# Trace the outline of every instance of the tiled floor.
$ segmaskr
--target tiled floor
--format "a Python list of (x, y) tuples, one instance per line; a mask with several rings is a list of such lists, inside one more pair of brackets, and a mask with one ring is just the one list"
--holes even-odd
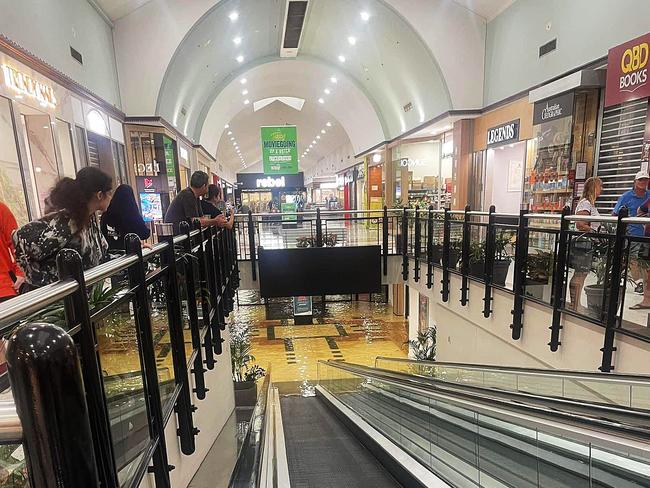
[(390, 305), (365, 302), (336, 302), (327, 304), (325, 317), (314, 319), (314, 325), (294, 325), (293, 319), (266, 320), (265, 306), (259, 305), (240, 306), (234, 313), (234, 321), (249, 324), (253, 332), (252, 345), (252, 353), (259, 365), (266, 367), (270, 364), (272, 368), (272, 378), (274, 382), (299, 382), (308, 387), (317, 380), (317, 365), (319, 360), (340, 360), (358, 364), (373, 365), (376, 356), (407, 357), (407, 324), (402, 317), (395, 316)]

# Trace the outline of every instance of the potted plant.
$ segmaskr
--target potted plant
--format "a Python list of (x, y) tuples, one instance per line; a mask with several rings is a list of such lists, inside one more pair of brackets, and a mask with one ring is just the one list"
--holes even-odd
[(495, 256), (493, 266), (493, 271), (492, 282), (496, 284), (504, 286), (506, 281), (507, 274), (512, 260), (511, 256), (508, 252), (509, 246), (511, 246), (511, 240), (512, 236), (506, 232), (499, 232), (495, 237), (495, 249), (494, 247)]
[(255, 359), (251, 352), (250, 332), (248, 326), (244, 326), (235, 324), (230, 327), (230, 346), (233, 384), (235, 393), (235, 404), (238, 406), (254, 406), (257, 400), (257, 386), (256, 381), (265, 375), (265, 370), (257, 365), (250, 365)]
[(484, 242), (480, 241), (471, 241), (470, 244), (469, 257), (470, 255), (469, 270), (469, 274), (474, 277), (482, 279), (484, 278), (485, 260), (485, 249)]
[(535, 253), (528, 254), (526, 264), (526, 271), (525, 294), (547, 302), (550, 302), (551, 294), (551, 285), (550, 281), (553, 274), (553, 253), (550, 251), (539, 251)]
[(418, 331), (417, 337), (407, 342), (412, 352), (415, 359), (420, 360), (435, 361), (436, 355), (436, 327), (432, 326), (423, 331)]
[(592, 247), (593, 257), (591, 263), (591, 271), (596, 275), (596, 283), (583, 287), (587, 298), (588, 309), (593, 310), (596, 316), (600, 318), (607, 306), (608, 299), (605, 297), (606, 287), (609, 278), (608, 274), (610, 271), (607, 265), (607, 256), (609, 244), (607, 239), (592, 239)]
[(459, 238), (454, 238), (450, 240), (449, 261), (449, 267), (455, 269), (461, 257), (462, 253), (462, 240), (459, 236)]

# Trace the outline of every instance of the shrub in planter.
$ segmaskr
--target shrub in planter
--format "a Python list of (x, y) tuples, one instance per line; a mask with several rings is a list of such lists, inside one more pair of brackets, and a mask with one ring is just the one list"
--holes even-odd
[[(495, 237), (495, 245), (494, 250), (495, 256), (492, 271), (492, 283), (499, 285), (504, 286), (508, 272), (512, 259), (507, 250), (511, 239), (509, 235), (505, 232), (500, 232)], [(470, 267), (469, 274), (482, 279), (484, 278), (485, 260), (485, 242), (472, 242), (470, 245)]]
[(450, 241), (449, 262), (449, 268), (456, 268), (461, 257), (462, 253), (462, 239), (454, 239)]
[(541, 251), (536, 253), (528, 255), (526, 261), (526, 271), (525, 294), (531, 296), (550, 303), (551, 282), (551, 278), (553, 274), (553, 253), (549, 251)]
[(250, 330), (247, 326), (239, 324), (230, 325), (230, 342), (232, 375), (235, 393), (235, 404), (238, 406), (254, 406), (257, 399), (257, 389), (256, 380), (264, 376), (266, 371), (258, 365), (249, 365), (255, 359), (251, 352)]

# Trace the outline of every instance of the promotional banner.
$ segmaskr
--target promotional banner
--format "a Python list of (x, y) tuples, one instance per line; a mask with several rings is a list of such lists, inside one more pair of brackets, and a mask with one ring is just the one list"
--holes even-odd
[(279, 127), (261, 127), (262, 152), (263, 168), (265, 174), (298, 174), (297, 130), (295, 126), (281, 126)]
[(285, 222), (295, 222), (297, 218), (295, 214), (296, 210), (296, 202), (287, 202), (281, 203), (282, 221)]
[(608, 57), (605, 103), (606, 107), (650, 96), (650, 81), (648, 77), (648, 64), (650, 52), (650, 33), (620, 45), (609, 50)]

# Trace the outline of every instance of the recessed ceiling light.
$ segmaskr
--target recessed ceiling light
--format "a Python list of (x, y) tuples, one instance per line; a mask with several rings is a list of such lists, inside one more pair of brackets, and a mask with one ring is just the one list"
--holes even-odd
[(234, 38), (233, 39), (233, 43), (236, 45), (240, 45), (242, 41), (242, 38), (238, 36)]
[(229, 124), (225, 124), (224, 128), (227, 129), (230, 127)]
[(244, 104), (247, 105), (251, 102), (247, 99), (245, 101), (244, 99)]
[(242, 91), (242, 95), (244, 95), (244, 96), (248, 94), (249, 93), (247, 89), (245, 89)]
[(234, 141), (234, 137), (230, 137), (230, 140), (233, 141)]
[(328, 121), (326, 124), (327, 127), (331, 127), (332, 126), (331, 122)]
[(345, 63), (346, 61), (346, 57), (344, 55), (340, 55), (339, 54), (338, 59), (341, 63)]
[(237, 62), (239, 63), (243, 63), (244, 59), (244, 56), (242, 55), (240, 55), (236, 57)]
[(361, 13), (360, 11), (360, 16), (363, 21), (368, 21), (370, 17), (370, 15), (368, 12), (364, 11), (362, 11)]
[(335, 84), (338, 82), (337, 78), (333, 76), (330, 79), (331, 82)]
[(318, 102), (322, 104), (324, 103), (324, 99), (323, 98), (319, 98), (318, 101)]
[(239, 17), (239, 13), (236, 11), (234, 11), (229, 14), (229, 19), (232, 21), (230, 22), (235, 22)]
[(309, 147), (310, 150), (312, 148), (312, 144), (310, 144)]
[(317, 134), (316, 139), (320, 140), (322, 138), (320, 137), (322, 136), (318, 135)]
[(324, 93), (328, 95), (332, 92), (327, 88), (325, 90), (324, 88)]
[(326, 132), (323, 128), (321, 131), (322, 134), (326, 134)]
[(241, 84), (245, 84), (247, 83), (247, 79), (246, 78), (242, 78), (240, 81)]
[(228, 135), (232, 135), (232, 131), (228, 131), (227, 135), (228, 133)]
[(349, 36), (347, 39), (350, 45), (355, 45), (357, 41), (356, 37), (352, 36)]

